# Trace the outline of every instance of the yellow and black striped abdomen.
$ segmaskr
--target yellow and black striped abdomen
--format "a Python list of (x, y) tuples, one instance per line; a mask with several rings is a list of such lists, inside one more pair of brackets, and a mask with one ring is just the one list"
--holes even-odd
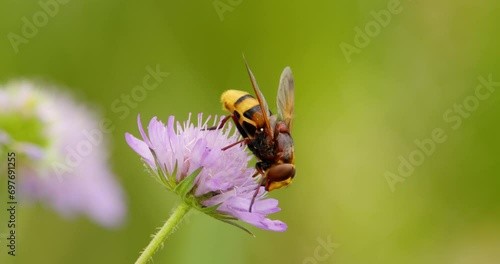
[[(243, 91), (233, 90), (228, 90), (222, 94), (221, 99), (222, 105), (223, 103), (223, 108), (233, 114), (238, 121), (240, 128), (239, 127), (240, 133), (242, 128), (249, 137), (254, 137), (256, 130), (265, 127), (265, 123), (260, 105), (257, 99), (248, 93)], [(245, 135), (242, 134), (245, 138)]]

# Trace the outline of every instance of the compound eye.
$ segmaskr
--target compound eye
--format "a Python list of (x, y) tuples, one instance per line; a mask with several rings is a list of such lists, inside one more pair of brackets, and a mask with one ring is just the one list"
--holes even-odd
[(290, 164), (280, 164), (270, 168), (267, 172), (267, 176), (270, 181), (277, 182), (282, 181), (293, 178), (295, 175), (295, 169), (294, 165)]

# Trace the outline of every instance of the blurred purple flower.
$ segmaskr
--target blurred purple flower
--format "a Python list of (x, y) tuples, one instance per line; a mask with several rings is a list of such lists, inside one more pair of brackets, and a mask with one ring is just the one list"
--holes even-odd
[(123, 192), (108, 164), (108, 156), (104, 133), (98, 129), (98, 118), (91, 110), (82, 105), (77, 103), (68, 96), (54, 89), (48, 89), (27, 81), (23, 81), (9, 84), (0, 88), (0, 152), (15, 152), (18, 158), (17, 179), (21, 201), (39, 201), (53, 208), (66, 217), (73, 217), (79, 214), (85, 214), (100, 224), (107, 227), (116, 227), (123, 222), (126, 211)]
[[(245, 150), (245, 146), (238, 145), (224, 151), (220, 149), (238, 140), (239, 133), (235, 132), (231, 134), (231, 124), (226, 130), (205, 130), (210, 117), (203, 123), (202, 114), (198, 114), (198, 125), (191, 124), (190, 117), (182, 125), (178, 122), (174, 122), (174, 116), (170, 116), (167, 125), (153, 117), (147, 128), (148, 136), (144, 131), (138, 115), (138, 125), (142, 140), (138, 139), (129, 133), (125, 135), (126, 140), (132, 149), (141, 156), (154, 177), (168, 189), (178, 192), (178, 187), (182, 181), (199, 172), (189, 188), (189, 193), (185, 199), (197, 209), (225, 222), (238, 219), (265, 230), (278, 231), (285, 231), (287, 227), (283, 222), (266, 218), (268, 214), (280, 211), (277, 199), (265, 198), (266, 193), (261, 186), (252, 211), (249, 213), (249, 206), (253, 195), (258, 185), (252, 177), (256, 169), (248, 168), (248, 161), (253, 157)], [(212, 207), (216, 210), (206, 210)], [(213, 125), (217, 123), (216, 117)], [(233, 222), (229, 223), (239, 226)]]

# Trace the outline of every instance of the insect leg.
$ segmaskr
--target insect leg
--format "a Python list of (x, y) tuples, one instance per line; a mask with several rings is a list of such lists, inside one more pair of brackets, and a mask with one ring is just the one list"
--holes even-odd
[(262, 174), (262, 178), (253, 195), (249, 208), (249, 212), (252, 212), (252, 207), (255, 201), (255, 200), (260, 188), (264, 183), (266, 179), (265, 173), (264, 172), (261, 167), (260, 163), (259, 161), (256, 165), (256, 173), (251, 177), (255, 177), (259, 174)]
[(252, 207), (255, 201), (257, 195), (261, 186), (262, 186), (264, 182), (266, 177), (264, 176), (263, 176), (260, 183), (257, 187), (253, 195), (249, 208), (249, 212), (252, 212)]
[(221, 149), (222, 150), (224, 151), (232, 147), (241, 143), (247, 144), (251, 141), (250, 140), (249, 138), (243, 138), (243, 139), (229, 145)]
[[(229, 115), (223, 118), (220, 124), (216, 126), (209, 127), (205, 130), (215, 130), (223, 128), (225, 124), (229, 119), (229, 118), (233, 118), (234, 120), (234, 115), (232, 114), (230, 115)], [(206, 129), (201, 129), (204, 130)]]

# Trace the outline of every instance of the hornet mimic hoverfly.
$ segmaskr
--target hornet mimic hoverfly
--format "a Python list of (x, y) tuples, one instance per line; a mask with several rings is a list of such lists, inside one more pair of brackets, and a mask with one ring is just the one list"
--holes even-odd
[(277, 97), (278, 115), (273, 115), (270, 111), (267, 103), (257, 84), (253, 74), (245, 60), (246, 68), (250, 78), (256, 97), (256, 98), (246, 92), (234, 90), (229, 90), (224, 92), (221, 97), (221, 101), (224, 109), (230, 112), (230, 115), (226, 116), (217, 127), (213, 127), (208, 129), (221, 129), (227, 121), (232, 118), (243, 139), (225, 147), (221, 150), (225, 150), (238, 144), (245, 143), (248, 147), (259, 160), (256, 164), (256, 172), (253, 177), (261, 174), (262, 178), (259, 185), (254, 194), (248, 211), (251, 211), (260, 186), (264, 186), (266, 191), (271, 191), (290, 184), (295, 175), (294, 156), (294, 147), (291, 135), (292, 122), (294, 113), (294, 82), (291, 70), (288, 66), (282, 72), (279, 85)]

